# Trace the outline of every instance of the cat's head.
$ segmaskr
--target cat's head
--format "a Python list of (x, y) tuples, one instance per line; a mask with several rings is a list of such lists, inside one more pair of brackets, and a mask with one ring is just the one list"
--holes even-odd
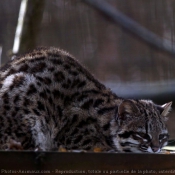
[(168, 132), (166, 125), (167, 116), (171, 108), (172, 102), (159, 106), (155, 104), (151, 101), (143, 100), (123, 100), (118, 107), (115, 118), (111, 123), (112, 127), (111, 128), (112, 138), (113, 136), (113, 142), (118, 151), (125, 152), (147, 152), (156, 153), (160, 152), (162, 147), (166, 145), (169, 137)]

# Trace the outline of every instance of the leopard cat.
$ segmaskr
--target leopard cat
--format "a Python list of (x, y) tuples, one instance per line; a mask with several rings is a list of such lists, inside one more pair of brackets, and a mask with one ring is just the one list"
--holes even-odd
[(62, 50), (53, 47), (47, 48), (42, 47), (37, 49), (22, 56), (17, 57), (7, 63), (0, 71), (0, 150), (7, 150), (9, 141), (14, 139), (16, 143), (21, 143), (23, 150), (34, 150), (38, 148), (43, 151), (51, 151), (58, 150), (60, 145), (64, 146), (67, 150), (86, 150), (91, 151), (95, 148), (100, 148), (104, 151), (129, 152), (147, 152), (156, 153), (160, 152), (162, 147), (166, 145), (169, 137), (166, 125), (166, 119), (171, 107), (171, 102), (165, 104), (161, 106), (155, 104), (150, 100), (138, 100), (121, 98), (94, 78), (85, 68), (78, 63), (75, 58), (68, 53)]

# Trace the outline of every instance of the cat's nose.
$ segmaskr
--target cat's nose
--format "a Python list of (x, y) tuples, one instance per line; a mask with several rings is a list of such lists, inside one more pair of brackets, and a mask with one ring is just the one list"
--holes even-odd
[(159, 149), (160, 148), (155, 146), (151, 148), (153, 152), (157, 152)]

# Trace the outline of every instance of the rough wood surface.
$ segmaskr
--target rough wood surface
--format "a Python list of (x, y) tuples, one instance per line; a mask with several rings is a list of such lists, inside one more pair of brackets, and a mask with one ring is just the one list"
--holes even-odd
[(110, 174), (127, 174), (131, 173), (136, 174), (171, 174), (175, 173), (175, 155), (153, 154), (125, 154), (103, 153), (69, 153), (39, 152), (0, 152), (0, 174), (6, 173), (7, 174), (14, 174), (19, 174), (23, 171), (28, 172), (28, 174), (36, 174), (36, 172), (43, 172), (40, 174), (87, 174), (92, 175), (96, 174), (101, 175), (101, 174), (105, 175)]

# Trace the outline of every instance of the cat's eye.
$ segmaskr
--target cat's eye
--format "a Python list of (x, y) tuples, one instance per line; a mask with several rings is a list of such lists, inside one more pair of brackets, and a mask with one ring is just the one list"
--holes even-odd
[(133, 135), (137, 138), (143, 139), (149, 141), (151, 140), (151, 139), (149, 135), (145, 133), (138, 132)]
[(167, 139), (169, 137), (168, 134), (160, 134), (159, 136), (159, 140)]

